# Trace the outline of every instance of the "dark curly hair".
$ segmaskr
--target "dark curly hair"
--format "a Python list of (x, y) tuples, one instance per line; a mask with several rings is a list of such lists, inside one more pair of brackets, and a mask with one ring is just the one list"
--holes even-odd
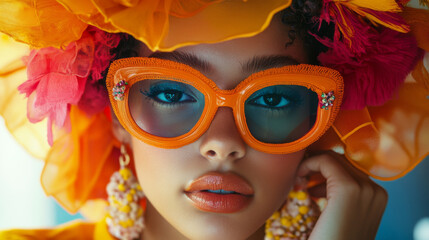
[(318, 64), (317, 57), (320, 53), (328, 50), (328, 48), (318, 41), (311, 33), (320, 37), (332, 39), (334, 32), (334, 25), (323, 22), (322, 23), (319, 30), (319, 24), (316, 20), (316, 16), (320, 16), (323, 4), (322, 0), (294, 0), (289, 8), (282, 11), (282, 22), (291, 27), (291, 29), (288, 34), (291, 41), (286, 43), (286, 47), (293, 44), (298, 35), (303, 40), (305, 49), (311, 64)]

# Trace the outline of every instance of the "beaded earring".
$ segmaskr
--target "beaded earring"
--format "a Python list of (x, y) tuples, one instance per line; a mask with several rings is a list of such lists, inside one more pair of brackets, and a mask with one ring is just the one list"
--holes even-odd
[(276, 240), (280, 239), (285, 240), (307, 240), (321, 212), (319, 207), (311, 198), (307, 190), (303, 189), (301, 190), (293, 190), (289, 193), (288, 198), (282, 208), (274, 213), (266, 222), (265, 229), (265, 240)]
[(130, 158), (123, 144), (121, 147), (121, 154), (119, 158), (120, 166), (120, 170), (115, 172), (111, 177), (107, 186), (107, 190), (109, 206), (107, 207), (108, 213), (106, 221), (110, 234), (122, 240), (130, 240), (139, 238), (144, 226), (143, 209), (139, 204), (144, 195), (140, 186), (136, 178), (127, 166), (130, 162)]

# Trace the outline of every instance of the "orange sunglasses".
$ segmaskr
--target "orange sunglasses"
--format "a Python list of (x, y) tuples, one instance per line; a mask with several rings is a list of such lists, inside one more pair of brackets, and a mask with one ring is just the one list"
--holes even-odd
[(320, 138), (333, 122), (339, 110), (343, 95), (343, 81), (341, 75), (336, 71), (325, 67), (301, 64), (269, 69), (251, 75), (231, 90), (223, 90), (218, 88), (215, 83), (196, 70), (187, 65), (163, 59), (137, 57), (116, 60), (111, 64), (107, 77), (107, 86), (111, 103), (118, 120), (128, 132), (145, 143), (162, 148), (178, 148), (195, 141), (208, 129), (219, 107), (228, 107), (232, 108), (236, 126), (245, 142), (254, 149), (268, 153), (283, 154), (301, 150)]

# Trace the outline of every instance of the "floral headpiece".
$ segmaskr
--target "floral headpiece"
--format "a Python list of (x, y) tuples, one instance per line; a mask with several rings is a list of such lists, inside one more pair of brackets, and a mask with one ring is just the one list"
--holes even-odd
[(50, 47), (32, 51), (26, 60), (28, 80), (18, 87), (19, 92), (27, 94), (28, 100), (27, 116), (30, 122), (38, 122), (46, 118), (48, 119), (48, 141), (51, 146), (53, 142), (52, 128), (53, 122), (59, 128), (65, 128), (70, 132), (70, 105), (76, 105), (90, 116), (101, 111), (108, 105), (108, 100), (107, 91), (99, 81), (103, 79), (102, 73), (105, 72), (114, 55), (111, 54), (111, 50), (119, 45), (120, 40), (120, 36), (116, 34), (110, 34), (93, 27), (88, 27), (79, 40), (71, 43), (64, 49), (59, 49)]
[[(33, 1), (20, 0), (15, 2), (16, 12), (8, 4), (0, 3), (3, 17), (0, 21), (0, 31), (35, 48), (25, 59), (28, 77), (25, 81), (20, 82), (19, 91), (28, 97), (26, 114), (31, 123), (47, 119), (48, 128), (47, 135), (51, 148), (46, 152), (37, 154), (46, 161), (42, 176), (42, 185), (48, 195), (53, 195), (68, 211), (75, 212), (89, 199), (105, 199), (104, 189), (109, 177), (118, 166), (113, 160), (119, 155), (119, 143), (113, 138), (107, 95), (102, 83), (103, 75), (113, 58), (112, 49), (117, 47), (124, 35), (117, 32), (127, 33), (146, 44), (152, 50), (170, 51), (185, 45), (214, 42), (254, 35), (264, 30), (268, 25), (273, 15), (291, 4), (291, 0), (251, 1), (212, 1), (172, 0), (166, 8), (160, 1), (88, 1), (84, 8), (79, 2), (68, 0), (47, 0), (43, 6)], [(370, 175), (382, 179), (393, 179), (404, 175), (428, 154), (429, 141), (420, 132), (429, 131), (429, 124), (423, 120), (428, 113), (426, 98), (429, 93), (428, 57), (422, 60), (424, 50), (429, 52), (429, 11), (405, 7), (408, 1), (384, 0), (380, 1), (360, 0), (322, 0), (321, 14), (313, 19), (315, 25), (330, 24), (334, 26), (333, 36), (325, 36), (319, 31), (310, 32), (315, 38), (328, 47), (328, 51), (321, 53), (318, 57), (321, 64), (339, 70), (345, 79), (345, 96), (343, 108), (331, 130), (311, 148), (319, 150), (329, 149), (344, 153), (353, 165)], [(12, 72), (22, 71), (23, 67), (12, 64), (0, 71), (0, 77), (16, 84), (17, 78)], [(7, 124), (18, 119), (9, 108), (3, 108), (12, 101), (0, 98), (0, 113), (5, 119)], [(8, 127), (18, 140), (26, 145), (22, 127)], [(201, 27), (209, 24), (226, 27), (211, 29)], [(415, 139), (409, 139), (410, 132), (414, 133)], [(420, 1), (427, 6), (428, 1)], [(206, 16), (224, 16), (212, 18)], [(25, 129), (32, 129), (25, 124)], [(16, 94), (11, 90), (10, 95)]]
[(345, 98), (342, 105), (342, 109), (361, 109), (367, 106), (379, 106), (390, 100), (421, 57), (423, 52), (418, 47), (415, 38), (409, 34), (410, 27), (401, 16), (402, 6), (394, 1), (385, 0), (381, 1), (351, 1), (323, 0), (322, 14), (318, 17), (319, 27), (322, 22), (335, 24), (335, 31), (332, 39), (318, 37), (316, 33), (312, 33), (318, 40), (329, 48), (327, 52), (320, 54), (318, 58), (322, 65), (336, 69), (342, 74), (345, 80)]

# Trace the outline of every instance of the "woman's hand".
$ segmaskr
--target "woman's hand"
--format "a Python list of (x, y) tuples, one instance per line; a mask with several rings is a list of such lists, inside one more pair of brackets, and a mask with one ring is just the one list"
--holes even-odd
[(324, 195), (327, 199), (327, 204), (315, 226), (310, 236), (309, 240), (360, 240), (375, 239), (378, 227), (387, 203), (387, 194), (385, 190), (371, 180), (368, 176), (356, 169), (343, 156), (332, 152), (328, 152), (321, 155), (313, 156), (303, 161), (298, 170), (298, 177), (308, 177), (319, 172), (326, 180), (326, 185), (321, 185), (313, 189), (309, 189), (310, 193), (315, 192), (319, 195)]

